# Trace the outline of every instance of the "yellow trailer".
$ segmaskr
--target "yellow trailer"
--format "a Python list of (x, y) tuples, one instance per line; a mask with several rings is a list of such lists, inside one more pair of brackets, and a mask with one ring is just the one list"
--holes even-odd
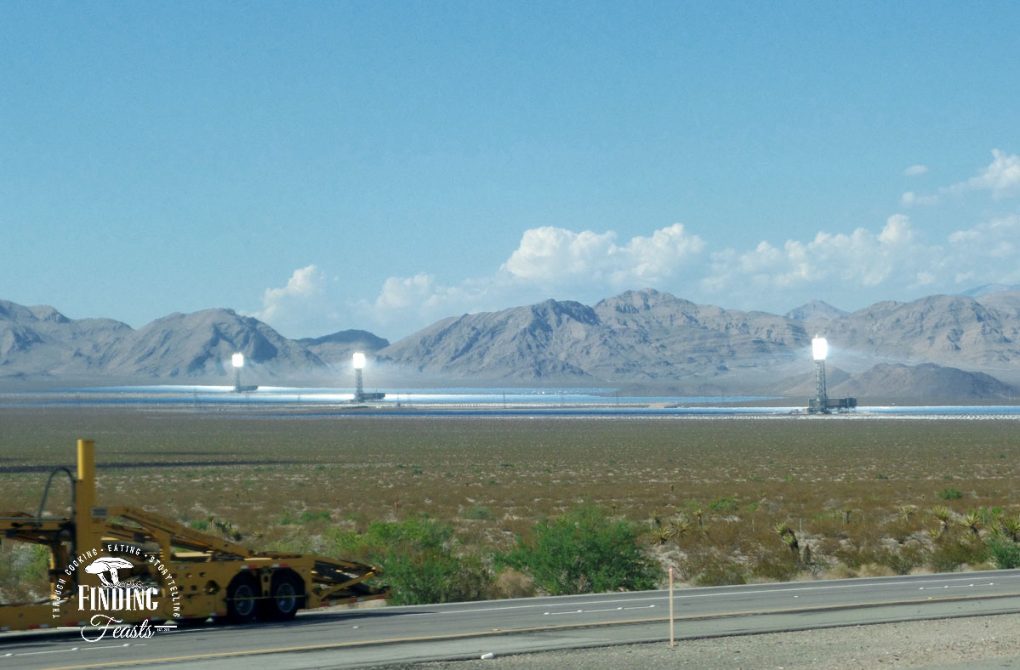
[[(59, 467), (49, 477), (37, 515), (0, 512), (0, 535), (4, 540), (42, 544), (50, 549), (50, 597), (39, 602), (0, 604), (0, 631), (68, 626), (121, 628), (121, 637), (149, 637), (151, 630), (213, 619), (246, 624), (258, 620), (285, 620), (294, 617), (298, 610), (388, 597), (387, 591), (365, 583), (381, 571), (370, 565), (312, 555), (255, 551), (243, 544), (206, 534), (144, 510), (128, 507), (101, 507), (96, 505), (94, 442), (80, 439), (77, 445), (77, 474)], [(66, 473), (71, 485), (72, 511), (70, 519), (44, 516), (45, 501), (53, 478)]]

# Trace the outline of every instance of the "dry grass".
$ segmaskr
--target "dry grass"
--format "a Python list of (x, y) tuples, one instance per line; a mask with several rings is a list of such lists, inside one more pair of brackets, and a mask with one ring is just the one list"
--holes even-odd
[[(587, 502), (655, 529), (681, 519), (689, 529), (675, 537), (654, 538), (693, 581), (733, 580), (733, 570), (747, 579), (788, 578), (799, 573), (837, 570), (859, 574), (888, 563), (898, 572), (916, 567), (908, 558), (939, 548), (927, 532), (940, 525), (930, 509), (941, 504), (961, 518), (969, 510), (1000, 508), (1006, 516), (1020, 512), (1020, 431), (1015, 421), (593, 419), (300, 417), (242, 418), (230, 414), (72, 408), (0, 410), (0, 511), (35, 510), (49, 467), (73, 464), (75, 437), (97, 440), (100, 501), (142, 507), (213, 531), (227, 522), (255, 546), (326, 551), (335, 528), (362, 529), (370, 522), (423, 513), (453, 523), (465, 545), (501, 551), (538, 519)], [(57, 487), (48, 509), (61, 514), (67, 489)], [(776, 530), (785, 523), (798, 539), (795, 552)], [(939, 497), (947, 488), (961, 492), (958, 498)]]

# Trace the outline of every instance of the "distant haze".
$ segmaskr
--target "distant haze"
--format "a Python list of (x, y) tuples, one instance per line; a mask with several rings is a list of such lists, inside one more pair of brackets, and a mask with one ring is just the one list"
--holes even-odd
[(226, 383), (231, 353), (241, 350), (248, 359), (244, 374), (250, 383), (306, 383), (316, 385), (346, 385), (353, 351), (368, 351), (375, 384), (460, 384), (611, 386), (691, 394), (738, 393), (802, 395), (814, 392), (809, 340), (816, 333), (824, 333), (830, 342), (830, 385), (836, 394), (971, 400), (1012, 400), (1020, 375), (1020, 292), (992, 292), (979, 296), (932, 296), (906, 303), (882, 302), (848, 314), (816, 300), (783, 315), (702, 305), (654, 290), (628, 291), (590, 306), (575, 302), (549, 300), (531, 305), (444, 319), (393, 344), (365, 330), (349, 330), (314, 339), (290, 340), (259, 320), (223, 308), (165, 316), (137, 330), (109, 319), (70, 320), (51, 307), (27, 307), (0, 300), (0, 379), (8, 382), (133, 380), (144, 382), (198, 380)]

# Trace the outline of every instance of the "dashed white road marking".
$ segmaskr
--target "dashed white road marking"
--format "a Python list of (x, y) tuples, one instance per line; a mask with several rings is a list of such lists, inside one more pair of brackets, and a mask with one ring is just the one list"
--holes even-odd
[(619, 611), (645, 609), (656, 608), (655, 604), (650, 605), (629, 607), (624, 607), (622, 606), (614, 608), (592, 609), (587, 610), (583, 609), (567, 610), (555, 612), (549, 611), (544, 612), (542, 616), (554, 616), (559, 615), (600, 613), (601, 612)]
[(55, 650), (47, 650), (31, 652), (21, 652), (14, 655), (18, 656), (30, 656), (47, 654), (62, 653), (69, 653), (70, 649), (57, 649)]
[(15, 656), (19, 657), (61, 653), (68, 653), (82, 651), (121, 649), (133, 646), (138, 647), (147, 646), (143, 643), (133, 643), (127, 642), (125, 643), (106, 645), (89, 645), (81, 647), (77, 646), (68, 648), (27, 652), (19, 652), (17, 653), (11, 652), (4, 654), (4, 658)]
[[(983, 584), (978, 584), (972, 583), (961, 585), (946, 585), (942, 586), (941, 589), (960, 588), (969, 588), (991, 586), (995, 586), (994, 582), (991, 582)], [(931, 590), (932, 588), (939, 589), (940, 587), (928, 587), (928, 590)], [(919, 590), (926, 590), (926, 587), (920, 587)]]

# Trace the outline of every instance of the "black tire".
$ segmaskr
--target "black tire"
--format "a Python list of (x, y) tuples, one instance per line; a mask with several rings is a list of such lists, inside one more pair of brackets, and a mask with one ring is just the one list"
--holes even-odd
[(290, 570), (278, 570), (272, 576), (270, 590), (270, 597), (260, 603), (259, 617), (265, 620), (281, 621), (293, 619), (299, 609), (303, 608), (305, 603), (305, 586), (303, 581), (297, 574)]
[(242, 573), (233, 578), (227, 590), (227, 621), (231, 623), (250, 623), (256, 619), (261, 591), (258, 583), (254, 577), (247, 573)]
[(194, 617), (177, 619), (172, 621), (180, 629), (203, 627), (209, 618), (208, 616), (205, 617)]

